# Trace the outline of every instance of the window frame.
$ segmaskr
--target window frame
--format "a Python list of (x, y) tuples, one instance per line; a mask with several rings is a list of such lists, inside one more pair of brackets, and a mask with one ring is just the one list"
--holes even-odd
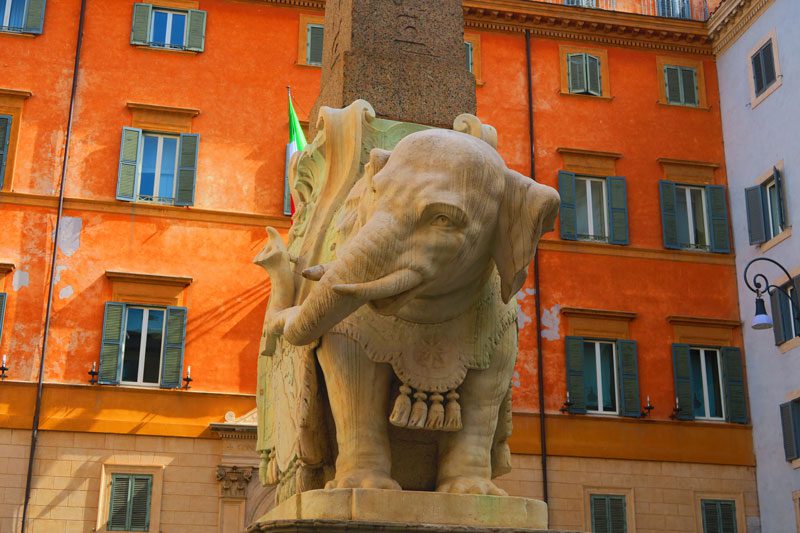
[[(620, 403), (620, 385), (618, 377), (619, 373), (616, 341), (607, 339), (584, 338), (584, 348), (587, 343), (594, 343), (595, 353), (595, 366), (596, 378), (598, 385), (598, 410), (594, 410), (587, 408), (585, 413), (595, 415), (621, 416)], [(606, 344), (611, 346), (612, 350), (612, 375), (614, 378), (615, 411), (607, 411), (603, 410), (604, 401), (603, 394), (602, 369), (600, 364), (601, 360), (600, 344)], [(586, 370), (584, 367), (584, 375), (586, 375)]]
[[(575, 52), (566, 54), (567, 68), (568, 90), (569, 94), (586, 96), (603, 97), (603, 75), (602, 58), (589, 52)], [(582, 74), (584, 85), (584, 91), (575, 91), (571, 85), (572, 75), (571, 77), (572, 68), (571, 59), (576, 56), (579, 56), (583, 58), (582, 65)], [(590, 57), (597, 62), (597, 80), (598, 92), (595, 92), (590, 89), (589, 62)]]
[[(692, 20), (692, 9), (691, 2), (688, 0), (661, 0), (656, 3), (656, 16), (681, 20)], [(686, 9), (686, 16), (676, 15), (674, 13), (676, 6), (679, 13), (684, 9)], [(661, 5), (664, 5), (670, 13), (666, 13), (662, 12)], [(663, 1), (667, 3), (662, 4)]]
[(309, 66), (318, 67), (322, 67), (322, 57), (319, 62), (313, 62), (310, 60), (311, 44), (311, 32), (312, 28), (319, 28), (323, 30), (323, 48), (324, 46), (324, 23), (307, 22), (305, 26), (306, 37), (305, 60), (304, 64)]
[[(164, 338), (166, 334), (166, 307), (149, 305), (149, 306), (142, 305), (126, 304), (123, 317), (124, 331), (123, 329), (124, 338), (122, 345), (122, 354), (119, 385), (128, 386), (160, 388), (163, 368), (164, 344)], [(159, 348), (158, 377), (157, 381), (153, 383), (142, 381), (143, 377), (145, 362), (144, 356), (147, 344), (145, 335), (147, 320), (150, 310), (158, 310), (163, 312), (163, 318), (161, 330), (161, 340)], [(140, 309), (144, 310), (142, 321), (142, 337), (143, 341), (140, 341), (139, 359), (139, 363), (137, 371), (137, 381), (127, 381), (123, 379), (125, 358), (125, 354), (127, 339), (127, 328), (128, 314), (130, 309)]]
[(740, 521), (739, 520), (739, 506), (736, 499), (716, 498), (710, 498), (700, 497), (700, 506), (699, 519), (702, 525), (701, 531), (704, 533), (708, 533), (708, 529), (703, 508), (706, 503), (731, 503), (734, 507), (734, 528), (733, 532), (725, 531), (720, 531), (720, 533), (738, 533)]
[[(109, 518), (107, 524), (107, 531), (147, 532), (151, 529), (149, 523), (152, 506), (153, 480), (153, 474), (138, 474), (116, 473), (111, 475), (111, 485), (112, 489), (109, 494)], [(133, 499), (133, 480), (136, 478), (147, 478), (149, 490), (147, 494), (147, 516), (146, 527), (141, 529), (134, 529), (130, 523), (132, 517), (129, 516), (131, 512)], [(111, 522), (112, 518), (111, 513), (111, 503), (110, 499), (113, 498), (113, 489), (115, 481), (122, 478), (128, 478), (128, 496), (126, 500), (126, 524), (122, 528), (112, 527)]]
[[(186, 50), (189, 18), (189, 12), (186, 10), (173, 9), (154, 5), (152, 9), (149, 31), (149, 46), (155, 48), (159, 48), (175, 50)], [(158, 43), (153, 40), (157, 13), (164, 13), (168, 16), (165, 31), (165, 38), (169, 40), (171, 37), (171, 31), (172, 20), (176, 14), (184, 17), (184, 25), (183, 34), (180, 45), (169, 43)]]
[[(587, 228), (590, 234), (581, 234), (577, 232), (577, 224), (576, 227), (576, 235), (578, 241), (598, 242), (609, 243), (610, 239), (608, 192), (608, 186), (606, 177), (599, 177), (580, 174), (576, 174), (575, 178), (576, 184), (576, 191), (579, 185), (579, 180), (585, 181), (586, 197)], [(591, 183), (601, 183), (602, 191), (602, 209), (603, 211), (604, 235), (600, 236), (594, 233), (593, 206), (593, 197)], [(576, 192), (576, 217), (579, 209)]]
[[(710, 251), (712, 246), (710, 236), (710, 229), (706, 190), (704, 186), (675, 183), (676, 193), (676, 198), (680, 194), (679, 189), (683, 188), (685, 190), (687, 223), (689, 240), (688, 246), (684, 249), (706, 251)], [(707, 242), (703, 245), (697, 245), (693, 229), (696, 230), (694, 219), (694, 211), (691, 200), (691, 190), (699, 190), (701, 194), (701, 202), (703, 210), (703, 215), (704, 229)], [(677, 204), (676, 206), (676, 219), (679, 215)]]
[[(727, 410), (725, 388), (722, 359), (722, 352), (720, 348), (707, 346), (694, 345), (690, 345), (690, 363), (691, 365), (692, 350), (700, 350), (701, 374), (700, 378), (703, 390), (704, 410), (706, 415), (702, 416), (694, 415), (695, 420), (719, 422), (726, 422)], [(714, 352), (716, 359), (716, 363), (718, 374), (717, 384), (720, 392), (720, 404), (722, 413), (722, 417), (710, 417), (708, 381), (705, 358), (704, 356), (707, 351)], [(694, 381), (696, 377), (692, 372), (692, 388), (694, 388)], [(692, 406), (692, 413), (694, 411)]]
[[(163, 205), (173, 205), (176, 199), (178, 182), (178, 177), (180, 166), (180, 154), (181, 138), (179, 134), (160, 132), (149, 130), (142, 130), (140, 143), (136, 173), (135, 196), (134, 202), (149, 203)], [(161, 198), (155, 194), (149, 199), (141, 195), (141, 182), (144, 159), (145, 144), (145, 140), (148, 136), (158, 138), (156, 161), (156, 170), (153, 185), (153, 192), (157, 193), (159, 190), (162, 168), (163, 146), (163, 142), (165, 138), (175, 139), (176, 143), (175, 148), (175, 165), (173, 177), (172, 192), (172, 197), (167, 201), (161, 201)]]
[[(779, 56), (779, 48), (776, 31), (773, 29), (760, 39), (750, 51), (747, 55), (745, 59), (748, 63), (747, 68), (749, 73), (748, 80), (750, 87), (750, 109), (753, 110), (762, 102), (782, 86), (783, 77), (781, 67)], [(767, 43), (771, 43), (772, 47), (773, 59), (776, 80), (770, 85), (765, 87), (761, 93), (756, 93), (755, 80), (755, 73), (753, 70), (753, 57), (761, 51)]]
[[(778, 203), (780, 200), (780, 191), (778, 191), (778, 185), (773, 177), (761, 186), (765, 189), (765, 194), (767, 205), (766, 221), (768, 225), (768, 241), (776, 237), (783, 232), (784, 228), (780, 221), (780, 206), (775, 204), (770, 193), (771, 189), (775, 190), (776, 200)], [(775, 224), (775, 220), (776, 216), (778, 226), (776, 231)]]
[[(686, 107), (699, 107), (700, 98), (699, 94), (698, 73), (695, 67), (680, 65), (665, 65), (664, 70), (664, 83), (667, 102), (670, 105)], [(679, 101), (670, 100), (669, 89), (669, 84), (668, 69), (677, 69), (679, 76)], [(691, 72), (694, 85), (694, 91), (695, 103), (688, 103), (685, 92), (685, 86), (683, 82), (685, 72)]]
[[(656, 65), (659, 95), (658, 102), (659, 105), (668, 106), (674, 109), (678, 108), (682, 109), (706, 111), (710, 109), (708, 102), (708, 97), (706, 88), (704, 60), (673, 56), (656, 56)], [(695, 73), (695, 82), (697, 101), (697, 105), (687, 105), (675, 103), (671, 103), (668, 98), (665, 67), (681, 67), (694, 69)]]
[(163, 481), (165, 466), (156, 464), (152, 465), (145, 465), (122, 462), (102, 463), (100, 478), (101, 483), (98, 498), (97, 515), (95, 531), (106, 531), (109, 518), (112, 476), (116, 474), (135, 475), (152, 475), (150, 507), (150, 518), (149, 529), (144, 530), (149, 533), (156, 533), (161, 531), (160, 517), (163, 488)]

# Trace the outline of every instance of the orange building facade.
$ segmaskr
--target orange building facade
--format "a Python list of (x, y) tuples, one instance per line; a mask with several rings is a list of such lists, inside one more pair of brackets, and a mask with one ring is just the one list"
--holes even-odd
[[(8, 376), (0, 385), (0, 530), (16, 531), (22, 518), (34, 412), (40, 406), (39, 432), (26, 513), (29, 531), (103, 531), (115, 528), (112, 496), (124, 480), (148, 479), (147, 531), (238, 531), (269, 507), (271, 493), (258, 487), (251, 416), (255, 403), (258, 343), (269, 293), (267, 274), (251, 262), (265, 242), (265, 225), (287, 231), (292, 220), (284, 214), (284, 166), (288, 127), (285, 86), (291, 86), (296, 110), (306, 120), (320, 87), (311, 27), (322, 23), (323, 2), (226, 0), (86, 1), (74, 99), (70, 99), (82, 2), (68, 0), (47, 3), (40, 32), (1, 21), (0, 134), (8, 116), (0, 201), (0, 294), (5, 294), (0, 341)], [(705, 2), (686, 2), (690, 20), (659, 16), (659, 2), (599, 2), (595, 10), (546, 2), (477, 0), (463, 2), (480, 119), (498, 128), (500, 152), (512, 168), (560, 190), (564, 204), (558, 226), (539, 243), (538, 291), (532, 275), (519, 295), (520, 350), (514, 384), (514, 471), (498, 483), (513, 495), (549, 499), (551, 527), (592, 531), (597, 505), (613, 506), (630, 531), (703, 531), (711, 513), (734, 517), (740, 531), (759, 525), (752, 438), (748, 423), (733, 249), (729, 230), (719, 91)], [(121, 333), (132, 338), (125, 321), (146, 309), (157, 343), (157, 367), (130, 370)], [(53, 285), (41, 398), (36, 397), (52, 269)], [(533, 143), (531, 151), (525, 29), (530, 31)], [(55, 266), (52, 261), (62, 169), (66, 168)], [(25, 14), (32, 13), (39, 0), (27, 0)], [(141, 336), (141, 362), (150, 357)]]

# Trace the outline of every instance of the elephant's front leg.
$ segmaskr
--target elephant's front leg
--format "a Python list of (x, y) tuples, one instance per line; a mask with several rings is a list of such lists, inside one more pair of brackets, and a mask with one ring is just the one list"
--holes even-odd
[(493, 444), (500, 408), (507, 393), (513, 372), (516, 355), (516, 331), (510, 328), (493, 355), (490, 367), (484, 370), (470, 370), (460, 389), (463, 428), (457, 432), (447, 434), (441, 441), (437, 479), (437, 491), (442, 492), (505, 495), (505, 491), (499, 488), (491, 481), (492, 473), (491, 449)]
[(317, 352), (325, 380), (335, 425), (338, 448), (335, 478), (327, 484), (325, 488), (365, 488), (400, 489), (399, 484), (390, 476), (391, 460), (388, 433), (388, 413), (389, 389), (392, 379), (392, 371), (390, 365), (373, 363), (356, 342), (340, 334), (329, 334), (324, 336)]

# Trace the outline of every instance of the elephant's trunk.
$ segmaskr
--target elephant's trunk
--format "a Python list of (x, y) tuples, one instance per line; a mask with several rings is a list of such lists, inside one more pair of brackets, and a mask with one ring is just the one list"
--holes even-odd
[(285, 323), (284, 334), (287, 341), (295, 345), (309, 344), (370, 300), (385, 299), (410, 290), (422, 283), (422, 276), (418, 273), (395, 265), (403, 238), (395, 229), (398, 225), (393, 218), (386, 216), (373, 216), (361, 230), (343, 246), (335, 260), (321, 268), (312, 267), (310, 274), (323, 274), (295, 314)]

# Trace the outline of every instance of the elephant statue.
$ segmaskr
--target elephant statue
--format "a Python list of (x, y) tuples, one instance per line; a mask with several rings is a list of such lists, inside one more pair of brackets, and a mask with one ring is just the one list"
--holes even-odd
[[(560, 198), (555, 190), (509, 169), (493, 146), (476, 136), (445, 129), (427, 129), (404, 136), (391, 151), (373, 147), (361, 177), (356, 180), (331, 222), (333, 228), (324, 244), (331, 260), (300, 268), (309, 288), (292, 306), (271, 305), (266, 319), (264, 349), (269, 357), (277, 345), (310, 348), (324, 383), (319, 388), (335, 432), (334, 467), (325, 474), (326, 488), (402, 489), (394, 475), (400, 462), (414, 462), (413, 452), (392, 445), (396, 437), (436, 443), (432, 459), (434, 490), (442, 492), (504, 495), (491, 479), (509, 470), (510, 388), (517, 353), (516, 294), (524, 283), (541, 234), (553, 229)], [(283, 257), (283, 275), (303, 262), (287, 253), (281, 241), (272, 255)]]

